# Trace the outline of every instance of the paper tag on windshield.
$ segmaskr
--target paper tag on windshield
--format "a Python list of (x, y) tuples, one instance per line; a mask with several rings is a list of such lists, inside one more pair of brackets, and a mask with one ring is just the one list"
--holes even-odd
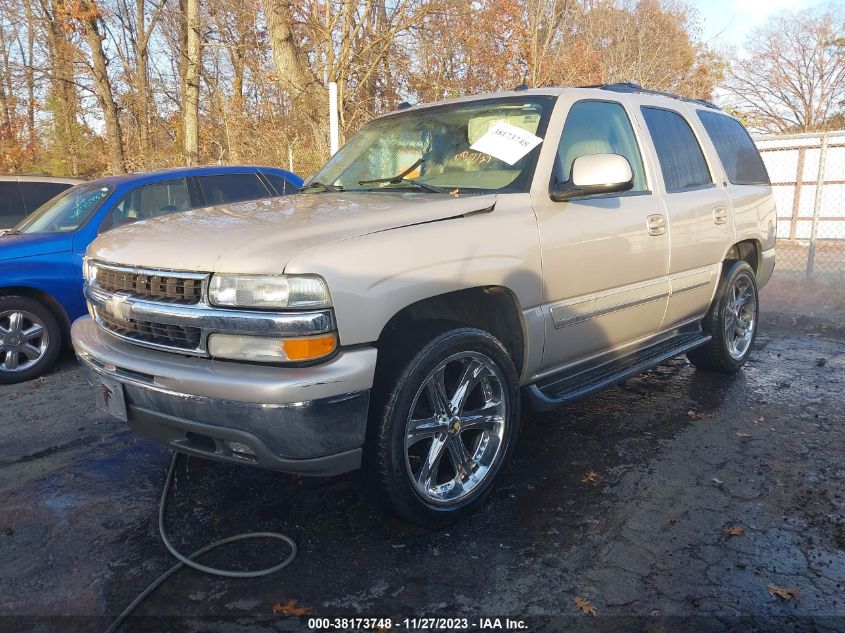
[(487, 154), (505, 162), (510, 165), (514, 164), (535, 147), (541, 143), (542, 139), (521, 128), (513, 125), (503, 120), (499, 120), (494, 123), (483, 136), (470, 146), (472, 150)]

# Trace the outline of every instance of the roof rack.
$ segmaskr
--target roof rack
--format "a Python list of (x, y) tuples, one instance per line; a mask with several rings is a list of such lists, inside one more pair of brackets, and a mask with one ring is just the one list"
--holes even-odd
[(637, 93), (663, 96), (701, 105), (705, 107), (717, 110), (722, 110), (719, 106), (707, 100), (687, 97), (673, 93), (645, 88), (638, 84), (631, 82), (619, 82), (617, 83), (610, 83), (578, 86), (582, 88), (592, 88), (624, 93)]

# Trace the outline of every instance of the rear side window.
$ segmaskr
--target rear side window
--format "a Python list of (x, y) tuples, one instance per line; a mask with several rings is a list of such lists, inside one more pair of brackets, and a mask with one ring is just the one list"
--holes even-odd
[(17, 181), (0, 181), (0, 228), (7, 228), (15, 224), (26, 215), (19, 187)]
[(283, 177), (277, 174), (270, 172), (263, 172), (263, 174), (275, 189), (278, 195), (286, 195), (297, 192), (298, 188)]
[(689, 125), (683, 117), (676, 112), (660, 108), (642, 107), (642, 112), (654, 144), (665, 183), (666, 189), (669, 193), (699, 188), (712, 184), (712, 179), (702, 150)]
[(71, 186), (70, 184), (62, 183), (40, 182), (21, 182), (20, 187), (26, 209), (29, 214), (38, 208), (43, 204)]
[(202, 192), (208, 205), (214, 205), (228, 203), (233, 203), (269, 197), (271, 194), (256, 173), (244, 173), (242, 174), (225, 174), (197, 177)]
[(758, 151), (746, 129), (735, 119), (709, 111), (699, 110), (698, 116), (712, 141), (730, 182), (734, 184), (770, 184), (768, 173)]

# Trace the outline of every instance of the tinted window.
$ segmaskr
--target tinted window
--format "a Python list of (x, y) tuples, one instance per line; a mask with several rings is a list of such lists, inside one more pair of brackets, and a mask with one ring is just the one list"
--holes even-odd
[(0, 227), (9, 227), (16, 223), (26, 215), (17, 181), (0, 181)]
[(264, 175), (275, 189), (278, 195), (286, 195), (297, 192), (298, 188), (283, 177), (277, 174), (268, 172), (263, 172)]
[(614, 102), (582, 101), (573, 105), (568, 114), (559, 146), (555, 170), (555, 184), (569, 180), (573, 162), (579, 156), (604, 153), (612, 153), (624, 156), (630, 164), (634, 175), (634, 185), (631, 191), (642, 191), (646, 189), (646, 184), (640, 150), (629, 119), (622, 105)]
[(770, 184), (766, 168), (757, 149), (745, 128), (735, 119), (708, 111), (699, 110), (698, 115), (714, 145), (730, 182), (734, 184)]
[(199, 176), (198, 180), (207, 204), (212, 205), (227, 203), (234, 203), (242, 201), (253, 200), (270, 196), (271, 194), (255, 173), (249, 174), (225, 174), (209, 176)]
[(70, 184), (62, 183), (38, 182), (21, 182), (20, 186), (25, 206), (28, 213), (33, 211), (49, 200), (70, 187)]
[(642, 107), (642, 111), (656, 150), (667, 192), (676, 192), (711, 184), (712, 180), (703, 152), (689, 125), (683, 117), (675, 112), (658, 108)]
[(100, 227), (100, 232), (125, 224), (187, 210), (191, 208), (186, 179), (179, 179), (165, 182), (152, 183), (135, 189), (121, 199), (113, 208)]

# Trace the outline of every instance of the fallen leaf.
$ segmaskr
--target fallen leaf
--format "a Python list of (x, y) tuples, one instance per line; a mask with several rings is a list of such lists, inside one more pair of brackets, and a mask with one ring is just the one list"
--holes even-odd
[(697, 412), (693, 410), (689, 410), (687, 413), (688, 417), (692, 420), (696, 420), (709, 419), (713, 417), (713, 413)]
[(741, 527), (728, 527), (723, 529), (723, 532), (729, 536), (742, 536), (746, 530)]
[(596, 607), (594, 606), (590, 600), (583, 598), (577, 595), (574, 600), (576, 605), (583, 614), (595, 617), (597, 613)]
[(307, 607), (298, 607), (295, 600), (288, 600), (285, 604), (277, 603), (272, 608), (273, 613), (280, 613), (293, 616), (303, 616), (308, 614), (311, 612), (311, 608)]
[(736, 432), (736, 436), (742, 438), (746, 438), (751, 437), (751, 435), (747, 433), (741, 432)]
[(770, 583), (768, 586), (768, 590), (770, 594), (786, 601), (792, 599), (799, 599), (801, 595), (801, 591), (795, 588), (781, 587)]
[(585, 483), (589, 483), (593, 484), (598, 483), (598, 476), (596, 472), (590, 470), (581, 481)]

